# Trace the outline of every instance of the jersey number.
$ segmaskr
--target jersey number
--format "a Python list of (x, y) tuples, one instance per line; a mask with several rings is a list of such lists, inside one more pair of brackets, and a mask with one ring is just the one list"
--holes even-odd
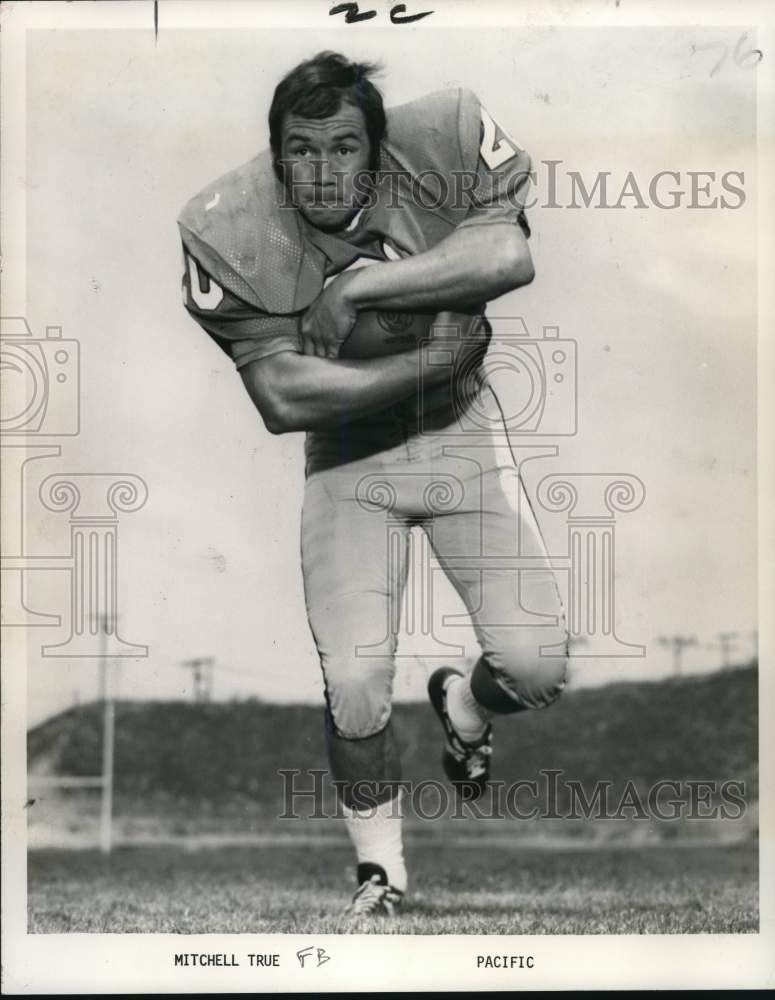
[(196, 262), (190, 255), (186, 254), (190, 293), (196, 306), (203, 310), (215, 310), (224, 297), (223, 289), (211, 278), (199, 269)]
[(488, 169), (494, 170), (501, 166), (509, 160), (516, 156), (519, 150), (515, 143), (507, 137), (503, 131), (494, 121), (483, 107), (481, 108), (482, 136), (480, 154)]

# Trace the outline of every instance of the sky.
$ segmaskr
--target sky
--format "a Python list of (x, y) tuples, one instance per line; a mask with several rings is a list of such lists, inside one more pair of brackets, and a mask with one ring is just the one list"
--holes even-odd
[[(540, 441), (557, 445), (557, 456), (533, 458), (522, 470), (531, 497), (543, 476), (557, 473), (632, 475), (646, 487), (642, 507), (616, 518), (616, 622), (621, 640), (647, 646), (644, 658), (574, 659), (571, 679), (576, 686), (669, 674), (672, 659), (658, 637), (682, 634), (699, 638), (683, 660), (686, 672), (703, 671), (719, 663), (718, 632), (740, 631), (739, 657), (748, 658), (756, 622), (756, 74), (728, 60), (714, 73), (719, 35), (732, 47), (743, 29), (537, 28), (425, 32), (360, 26), (356, 34), (291, 31), (161, 31), (157, 45), (149, 31), (38, 31), (30, 34), (27, 55), (27, 302), (14, 304), (39, 338), (51, 324), (80, 342), (81, 434), (62, 443), (62, 457), (39, 460), (25, 483), (29, 555), (66, 554), (69, 543), (68, 517), (41, 509), (37, 486), (52, 472), (133, 473), (148, 483), (148, 502), (119, 524), (119, 607), (122, 638), (149, 646), (149, 657), (120, 663), (120, 695), (141, 698), (190, 697), (192, 680), (180, 662), (195, 655), (216, 657), (214, 697), (323, 702), (319, 666), (305, 617), (298, 551), (303, 478), (303, 435), (268, 435), (230, 362), (184, 312), (180, 294), (181, 253), (174, 220), (191, 194), (268, 145), (266, 111), (279, 76), (324, 45), (385, 64), (380, 84), (388, 107), (447, 86), (473, 88), (492, 116), (533, 156), (538, 204), (529, 212), (536, 280), (490, 305), (497, 337), (509, 339), (520, 316), (537, 342), (548, 325), (576, 343), (578, 361), (578, 430), (574, 436)], [(39, 645), (64, 639), (67, 628), (30, 630), (28, 652), (30, 723), (97, 693), (95, 661), (43, 658)], [(615, 203), (630, 170), (648, 202), (649, 181), (658, 171), (675, 171), (674, 185), (685, 192), (682, 205), (669, 211), (625, 197), (620, 208), (568, 207), (574, 170), (590, 185), (604, 171)], [(711, 195), (722, 195), (721, 175), (742, 170), (744, 201), (739, 208), (690, 208), (691, 171), (714, 171)], [(32, 608), (68, 616), (68, 573), (35, 573), (28, 592)], [(432, 659), (414, 656), (406, 637), (399, 650), (397, 698), (421, 697)], [(564, 514), (538, 513), (550, 553), (565, 555), (568, 532)], [(472, 631), (438, 621), (437, 634), (475, 654)], [(438, 616), (462, 611), (450, 587), (441, 584), (435, 597)], [(547, 206), (549, 160), (557, 163), (557, 207)]]

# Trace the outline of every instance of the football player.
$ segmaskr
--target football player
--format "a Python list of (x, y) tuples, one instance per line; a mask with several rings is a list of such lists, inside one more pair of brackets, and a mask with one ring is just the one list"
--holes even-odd
[[(559, 593), (539, 531), (511, 456), (504, 457), (492, 427), (504, 428), (499, 403), (481, 368), (489, 330), (483, 315), (486, 302), (533, 280), (524, 207), (530, 158), (491, 118), (473, 93), (460, 89), (436, 93), (385, 113), (372, 67), (326, 51), (294, 68), (277, 86), (269, 113), (270, 149), (207, 187), (187, 204), (178, 220), (184, 251), (183, 295), (187, 310), (233, 360), (267, 428), (274, 434), (306, 430), (306, 479), (302, 518), (302, 566), (307, 610), (325, 681), (328, 757), (357, 859), (357, 890), (350, 908), (354, 914), (391, 914), (408, 888), (401, 833), (400, 764), (390, 724), (398, 613), (407, 576), (410, 529), (419, 524), (470, 614), (482, 652), (471, 674), (443, 667), (428, 682), (430, 700), (443, 728), (443, 768), (460, 796), (481, 795), (489, 776), (492, 716), (548, 706), (565, 686), (567, 639)], [(449, 447), (449, 429), (471, 412), (487, 418), (464, 447)], [(503, 561), (519, 549), (537, 568), (518, 574)], [(430, 344), (405, 333), (421, 316)], [(539, 655), (539, 645), (555, 647), (557, 656)], [(453, 557), (476, 557), (468, 568)]]

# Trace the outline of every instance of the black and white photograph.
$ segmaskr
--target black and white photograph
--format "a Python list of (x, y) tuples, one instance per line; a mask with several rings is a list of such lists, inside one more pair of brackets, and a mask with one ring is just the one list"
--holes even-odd
[(73, 3), (2, 4), (2, 330), (3, 990), (8, 993), (169, 993), (772, 987), (772, 768), (773, 379), (773, 13), (766, 4), (421, 0)]

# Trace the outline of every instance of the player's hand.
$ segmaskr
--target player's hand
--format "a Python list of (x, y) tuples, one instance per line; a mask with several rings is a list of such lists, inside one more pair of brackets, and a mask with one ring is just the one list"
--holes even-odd
[(301, 318), (300, 329), (303, 354), (317, 356), (323, 358), (337, 358), (342, 343), (350, 334), (357, 318), (357, 310), (347, 297), (347, 286), (354, 275), (350, 273), (338, 276), (320, 293)]

